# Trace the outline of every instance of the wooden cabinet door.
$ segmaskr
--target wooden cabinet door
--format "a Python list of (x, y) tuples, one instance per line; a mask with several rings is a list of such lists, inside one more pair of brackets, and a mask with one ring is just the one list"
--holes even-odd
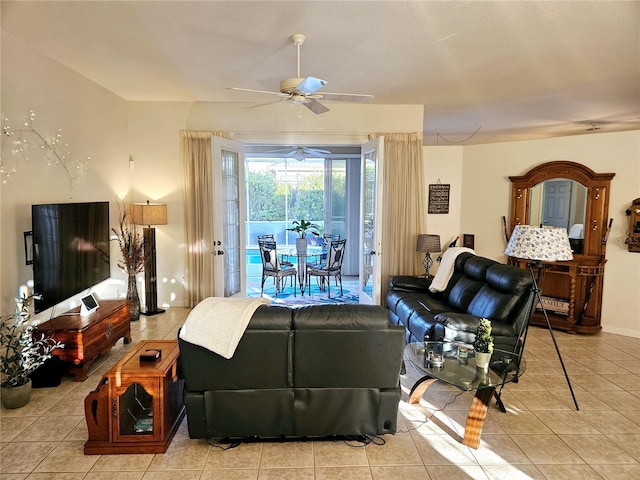
[(152, 378), (124, 383), (118, 387), (112, 381), (112, 427), (112, 442), (145, 442), (161, 440), (164, 428), (160, 389), (160, 379)]

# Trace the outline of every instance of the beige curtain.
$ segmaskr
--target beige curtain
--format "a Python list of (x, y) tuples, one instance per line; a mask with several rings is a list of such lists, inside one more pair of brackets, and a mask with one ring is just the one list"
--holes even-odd
[(384, 161), (382, 174), (383, 184), (382, 226), (381, 231), (382, 253), (380, 257), (381, 267), (381, 301), (383, 305), (387, 294), (389, 277), (395, 275), (416, 275), (423, 272), (420, 255), (416, 251), (416, 242), (418, 233), (426, 233), (426, 195), (421, 133), (374, 133), (369, 136), (370, 140), (384, 135)]
[(213, 276), (213, 268), (211, 251), (213, 210), (212, 165), (211, 136), (215, 136), (230, 139), (231, 135), (226, 132), (210, 132), (181, 130), (181, 154), (183, 178), (183, 188), (186, 252), (186, 269), (185, 273), (186, 291), (186, 300), (189, 307), (193, 307), (203, 299), (213, 295), (216, 280)]

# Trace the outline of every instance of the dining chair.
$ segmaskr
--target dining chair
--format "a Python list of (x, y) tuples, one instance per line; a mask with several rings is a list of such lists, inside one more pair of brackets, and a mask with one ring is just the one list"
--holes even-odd
[(269, 242), (275, 242), (275, 238), (274, 234), (262, 234), (264, 235), (259, 235), (257, 236), (258, 240), (258, 243), (266, 241)]
[(315, 276), (319, 278), (321, 287), (327, 286), (328, 298), (330, 298), (330, 277), (334, 277), (337, 285), (339, 281), (340, 289), (340, 295), (343, 295), (341, 272), (342, 263), (345, 250), (346, 239), (342, 239), (340, 240), (334, 240), (330, 242), (326, 260), (323, 265), (311, 266), (307, 269), (307, 274), (310, 282), (310, 277)]
[[(273, 234), (265, 234), (261, 235), (258, 235), (258, 244), (259, 246), (261, 242), (270, 242), (275, 243), (275, 235)], [(286, 266), (293, 266), (292, 262), (281, 259), (279, 264)]]
[(316, 259), (316, 264), (323, 264), (326, 260), (327, 256), (327, 252), (329, 251), (331, 241), (336, 240), (340, 240), (340, 234), (325, 233), (322, 237), (323, 244), (322, 245), (323, 249), (323, 253)]
[(281, 280), (285, 279), (282, 287), (286, 286), (286, 279), (291, 277), (291, 283), (294, 288), (294, 298), (297, 293), (297, 270), (295, 267), (281, 264), (278, 258), (277, 250), (277, 246), (275, 242), (265, 241), (259, 241), (259, 246), (262, 264), (261, 297), (264, 293), (264, 284), (267, 277), (273, 277), (276, 288), (276, 298), (281, 288)]

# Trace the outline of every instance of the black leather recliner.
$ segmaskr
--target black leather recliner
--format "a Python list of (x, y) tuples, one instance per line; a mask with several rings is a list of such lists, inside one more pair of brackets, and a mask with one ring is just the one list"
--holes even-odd
[(245, 438), (286, 438), (384, 434), (396, 432), (398, 406), (401, 394), (399, 379), (404, 343), (404, 329), (390, 324), (387, 310), (379, 306), (355, 305), (315, 305), (303, 307), (260, 306), (254, 314), (232, 358), (228, 360), (211, 351), (178, 338), (180, 350), (179, 371), (185, 381), (184, 396), (190, 437), (226, 439)]
[(534, 296), (531, 274), (527, 271), (468, 253), (462, 253), (455, 260), (454, 272), (445, 291), (438, 293), (429, 292), (430, 279), (405, 276), (392, 276), (386, 301), (392, 323), (405, 327), (405, 342), (415, 342), (445, 340), (472, 343), (480, 318), (491, 319), (495, 349), (513, 352), (519, 345), (518, 336), (528, 322)]

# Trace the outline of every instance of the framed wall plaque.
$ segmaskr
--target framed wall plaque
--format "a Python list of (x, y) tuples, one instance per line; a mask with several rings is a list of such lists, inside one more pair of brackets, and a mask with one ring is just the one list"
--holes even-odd
[(429, 184), (428, 210), (428, 214), (449, 214), (450, 187), (450, 184), (445, 184), (437, 183), (435, 184)]
[(471, 234), (463, 234), (463, 247), (466, 247), (471, 249), (475, 249), (475, 235)]

